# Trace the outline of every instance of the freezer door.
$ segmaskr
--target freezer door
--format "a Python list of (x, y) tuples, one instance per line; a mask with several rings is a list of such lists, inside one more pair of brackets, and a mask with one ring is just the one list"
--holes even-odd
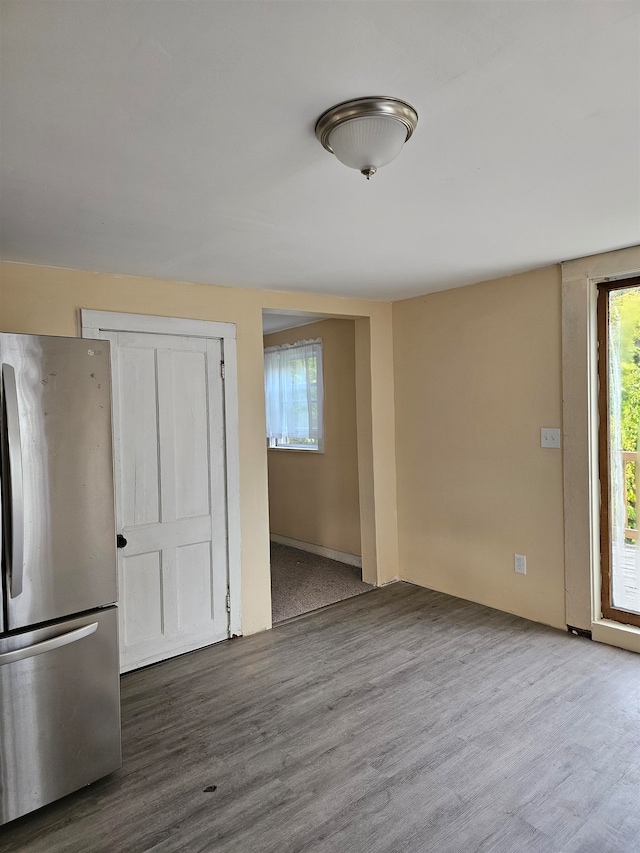
[(10, 821), (98, 779), (121, 766), (119, 681), (116, 607), (111, 607), (54, 626), (17, 634), (0, 639), (0, 824)]
[(7, 619), (5, 630), (17, 630), (116, 602), (117, 598), (109, 359), (108, 342), (83, 339), (4, 334), (0, 336), (0, 360), (2, 364), (2, 462), (3, 502), (5, 507), (4, 542), (4, 591)]

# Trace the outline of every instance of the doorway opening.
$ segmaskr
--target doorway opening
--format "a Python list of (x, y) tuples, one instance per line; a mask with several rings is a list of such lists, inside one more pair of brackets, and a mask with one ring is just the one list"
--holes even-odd
[(263, 342), (265, 350), (265, 379), (271, 556), (272, 620), (274, 624), (372, 589), (373, 585), (362, 580), (361, 509), (358, 454), (358, 408), (356, 404), (356, 320), (326, 315), (264, 312), (263, 317)]
[(640, 532), (638, 498), (640, 483), (640, 277), (621, 281), (598, 284), (597, 308), (598, 328), (599, 428), (601, 587), (601, 609), (604, 617), (615, 621), (640, 627)]

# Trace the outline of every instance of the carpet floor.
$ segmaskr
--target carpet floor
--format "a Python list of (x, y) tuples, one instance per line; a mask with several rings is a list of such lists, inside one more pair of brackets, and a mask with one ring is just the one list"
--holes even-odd
[(374, 588), (371, 584), (364, 583), (361, 578), (361, 569), (307, 552), (271, 542), (271, 572), (272, 618), (274, 623), (320, 608), (368, 591)]

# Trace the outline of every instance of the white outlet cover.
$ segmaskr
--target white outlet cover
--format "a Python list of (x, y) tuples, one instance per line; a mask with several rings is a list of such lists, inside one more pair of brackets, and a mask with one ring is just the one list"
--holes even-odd
[(521, 574), (526, 575), (526, 556), (517, 554), (514, 554), (514, 572)]
[(561, 430), (557, 428), (541, 428), (541, 447), (546, 448), (560, 448), (561, 444)]

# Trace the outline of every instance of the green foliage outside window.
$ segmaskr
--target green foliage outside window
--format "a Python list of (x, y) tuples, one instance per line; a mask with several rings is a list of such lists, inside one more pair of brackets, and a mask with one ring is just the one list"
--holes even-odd
[[(621, 394), (621, 418), (620, 429), (621, 447), (616, 449), (636, 453), (640, 451), (640, 438), (638, 430), (640, 422), (640, 287), (610, 292), (610, 330), (619, 332), (620, 348)], [(636, 462), (630, 462), (625, 465), (625, 484), (628, 512), (628, 526), (637, 530), (636, 471)]]

